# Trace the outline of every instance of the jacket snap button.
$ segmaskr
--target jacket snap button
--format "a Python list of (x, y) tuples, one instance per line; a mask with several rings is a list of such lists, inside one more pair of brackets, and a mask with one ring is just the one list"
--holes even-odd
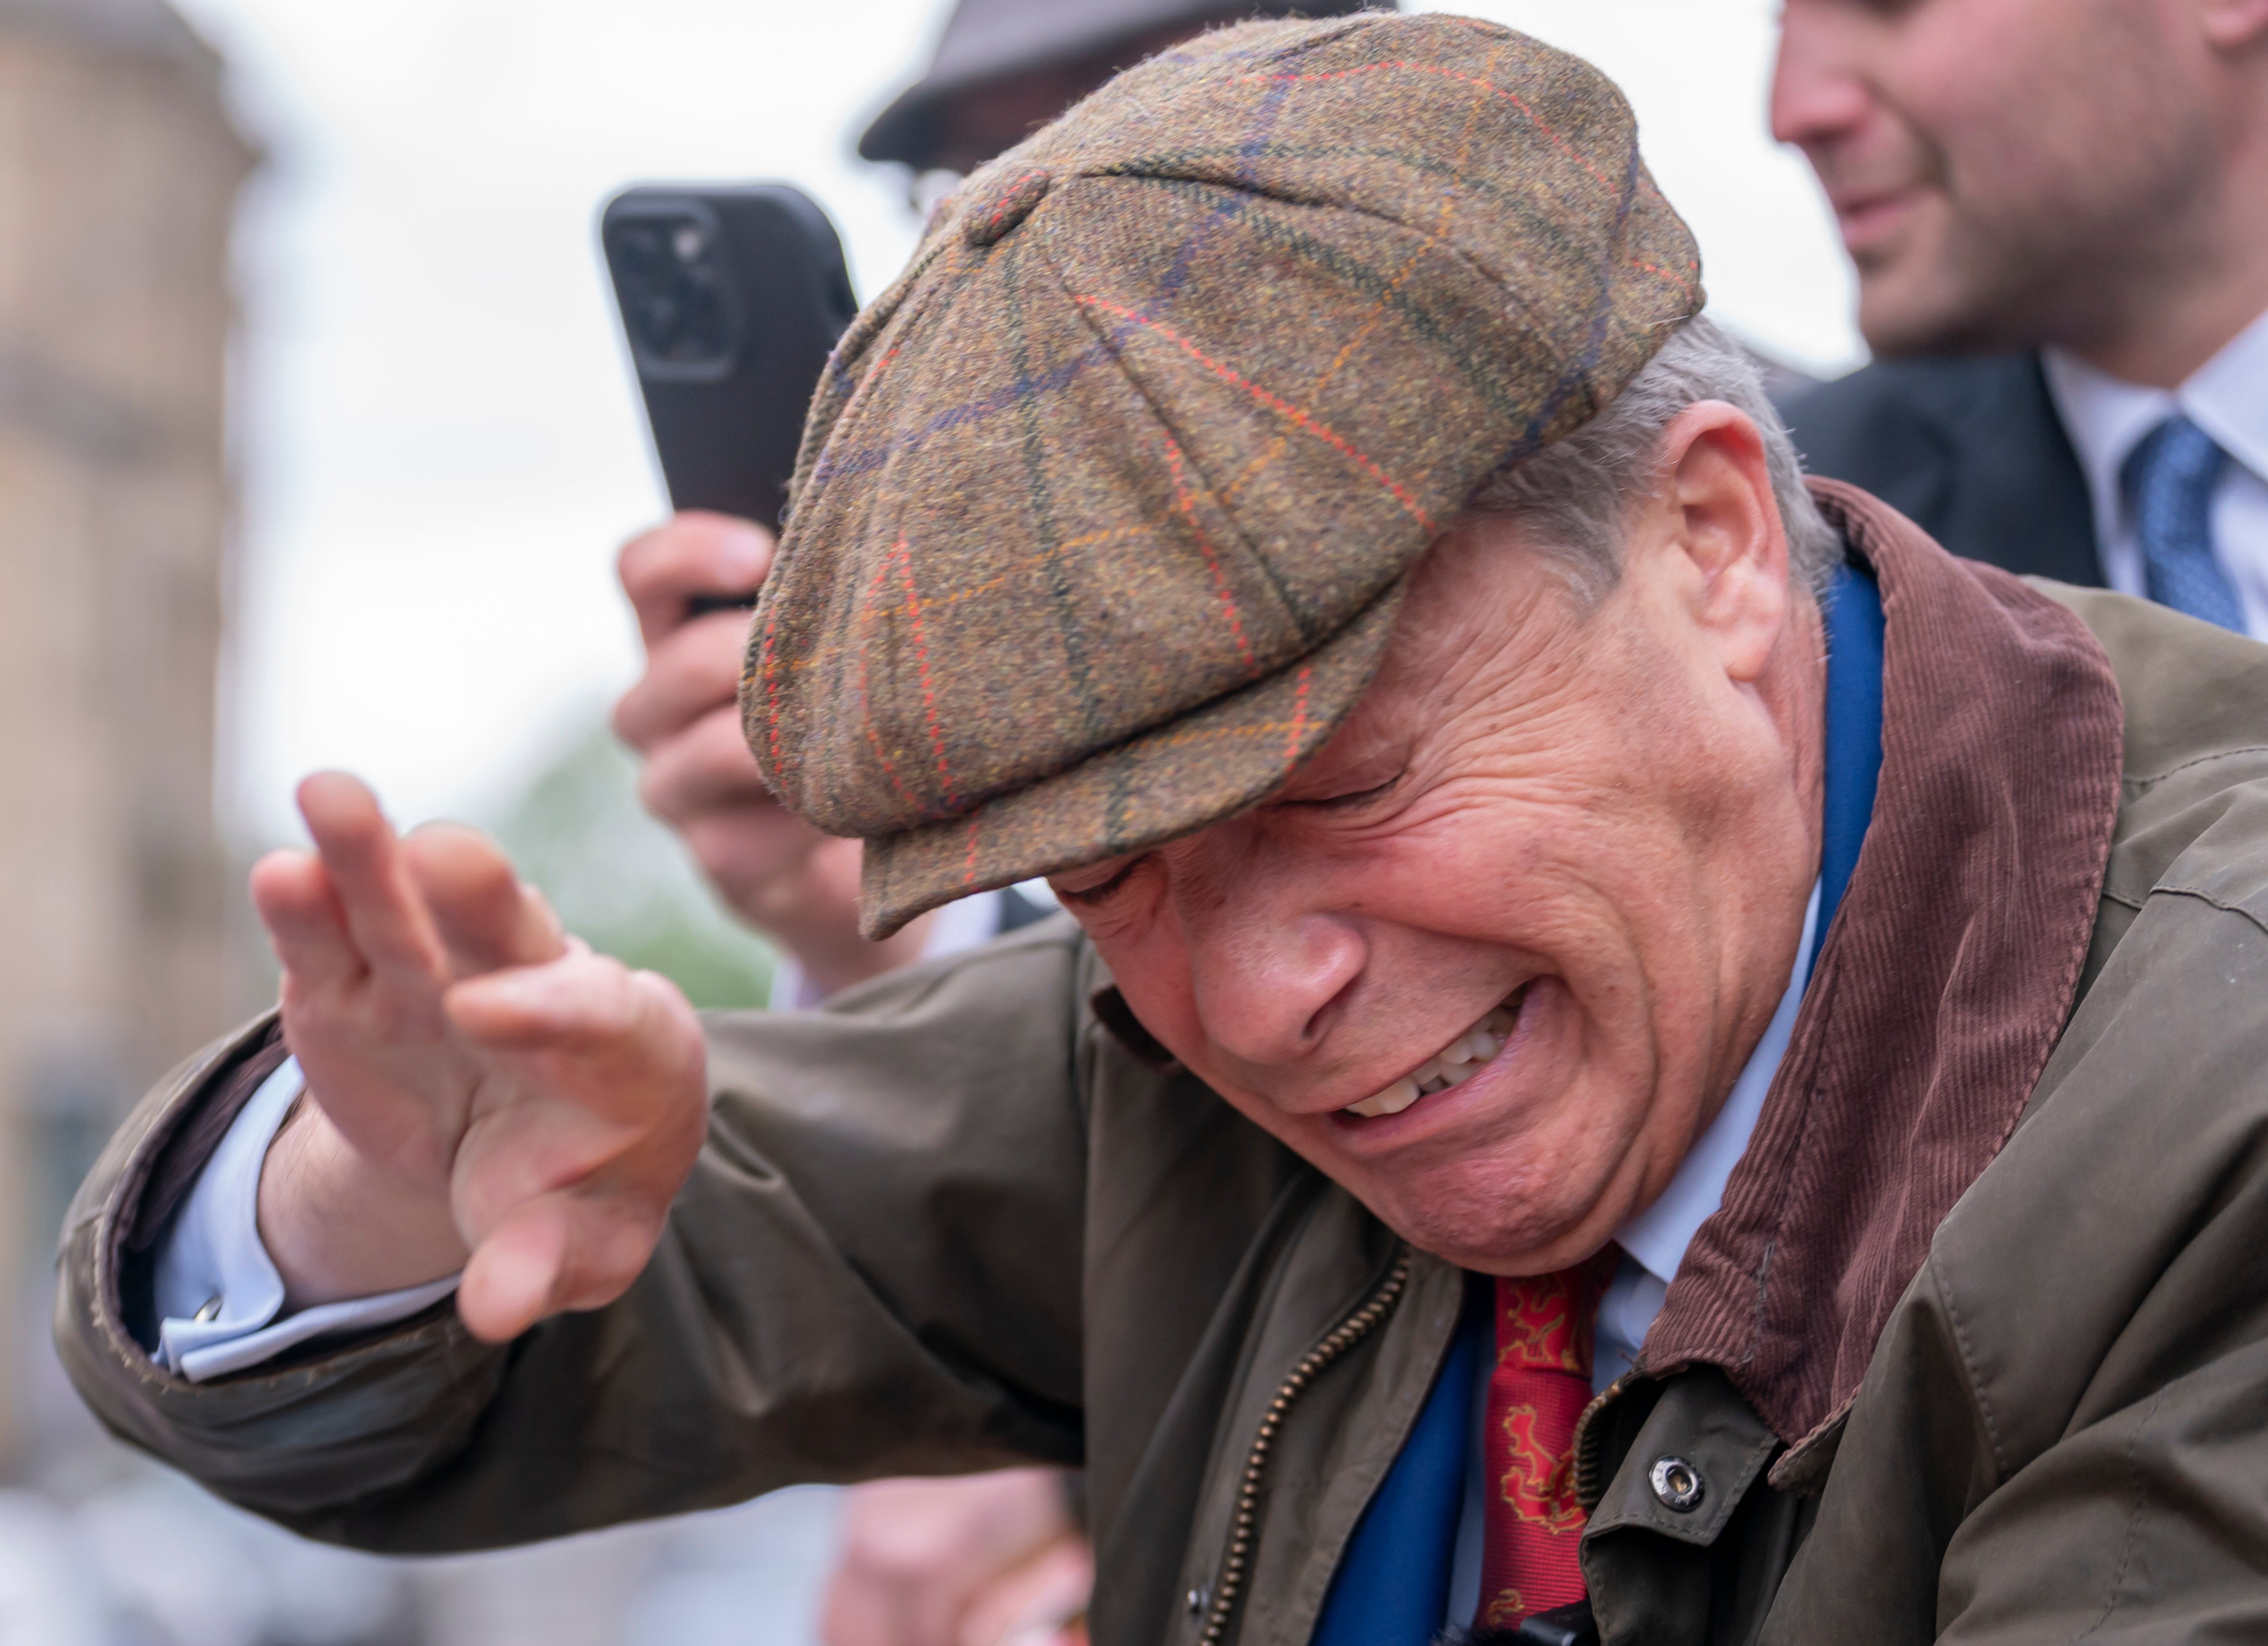
[(1690, 1512), (1702, 1502), (1705, 1495), (1705, 1484), (1698, 1470), (1686, 1459), (1674, 1455), (1666, 1455), (1653, 1461), (1650, 1473), (1651, 1485), (1660, 1503), (1679, 1513)]
[(1193, 1617), (1202, 1616), (1210, 1606), (1210, 1591), (1204, 1588), (1194, 1588), (1187, 1592), (1186, 1602), (1188, 1613)]

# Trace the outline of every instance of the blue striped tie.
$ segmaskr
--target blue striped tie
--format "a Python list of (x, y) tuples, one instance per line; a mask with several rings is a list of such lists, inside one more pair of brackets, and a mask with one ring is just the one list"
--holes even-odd
[(2176, 414), (2154, 428), (2121, 465), (2120, 479), (2144, 561), (2148, 597), (2176, 610), (2242, 634), (2246, 628), (2238, 596), (2212, 551), (2210, 513), (2213, 495), (2228, 454), (2188, 416)]

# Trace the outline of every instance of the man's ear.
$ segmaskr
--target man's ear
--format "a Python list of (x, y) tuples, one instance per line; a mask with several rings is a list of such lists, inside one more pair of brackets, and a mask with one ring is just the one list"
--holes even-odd
[(1662, 480), (1660, 495), (1674, 547), (1689, 564), (1683, 584), (1692, 619), (1732, 678), (1745, 682), (1756, 679), (1766, 667), (1786, 621), (1788, 589), (1788, 548), (1761, 433), (1749, 415), (1727, 402), (1709, 400), (1689, 407), (1666, 426), (1660, 445)]
[(2201, 0), (2199, 20), (2208, 43), (2220, 51), (2237, 51), (2255, 47), (2268, 40), (2268, 0)]

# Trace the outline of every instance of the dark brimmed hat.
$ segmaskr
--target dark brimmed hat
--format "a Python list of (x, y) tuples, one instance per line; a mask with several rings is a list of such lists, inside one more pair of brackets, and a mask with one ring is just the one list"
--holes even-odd
[(1702, 300), (1693, 240), (1639, 164), (1633, 120), (1615, 87), (1584, 62), (1504, 28), (1460, 18), (1371, 14), (1336, 21), (1241, 26), (1152, 57), (972, 178), (945, 208), (909, 269), (846, 334), (815, 397), (783, 542), (757, 608), (743, 684), (744, 728), (766, 778), (788, 805), (827, 832), (865, 840), (862, 923), (871, 937), (958, 896), (1161, 843), (1259, 802), (1330, 736), (1368, 683), (1388, 638), (1406, 575), (1487, 473), (1564, 435), (1602, 409)]
[(1106, 57), (1115, 49), (1161, 30), (1185, 26), (1193, 32), (1205, 24), (1246, 18), (1337, 16), (1361, 11), (1365, 0), (958, 0), (946, 23), (932, 58), (919, 80), (902, 92), (871, 122), (858, 141), (858, 152), (871, 162), (898, 161), (921, 172), (937, 164), (940, 147), (938, 126), (940, 111), (950, 100), (984, 85), (1025, 73)]

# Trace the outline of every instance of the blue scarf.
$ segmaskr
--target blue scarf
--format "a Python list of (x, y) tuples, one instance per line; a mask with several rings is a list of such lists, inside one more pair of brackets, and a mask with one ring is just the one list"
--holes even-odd
[[(1311, 1646), (1428, 1646), (1437, 1638), (1445, 1613), (1460, 1516), (1476, 1381), (1488, 1370), (1492, 1321), (1485, 1287), (1475, 1286), (1462, 1322), (1410, 1435), (1359, 1521), (1332, 1583)], [(1874, 805), (1881, 760), (1884, 621), (1879, 592), (1870, 574), (1847, 566), (1837, 569), (1822, 604), (1828, 643), (1820, 916), (1813, 966), (1850, 878)]]

